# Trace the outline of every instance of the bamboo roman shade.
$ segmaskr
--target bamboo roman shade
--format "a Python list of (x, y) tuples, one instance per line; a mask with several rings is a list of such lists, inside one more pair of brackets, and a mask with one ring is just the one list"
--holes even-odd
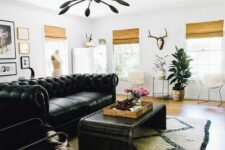
[(134, 28), (134, 29), (118, 30), (114, 30), (113, 33), (113, 44), (124, 44), (139, 43), (139, 28)]
[(223, 31), (224, 21), (222, 20), (218, 21), (207, 22), (195, 23), (191, 23), (186, 25), (186, 37), (187, 39), (202, 38), (219, 37), (223, 37)]
[(66, 29), (64, 28), (59, 27), (49, 26), (45, 25), (44, 27), (45, 37), (48, 38), (57, 38), (66, 39)]

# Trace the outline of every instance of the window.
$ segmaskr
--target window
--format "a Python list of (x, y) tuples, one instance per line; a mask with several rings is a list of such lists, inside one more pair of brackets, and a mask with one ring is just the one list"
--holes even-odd
[(52, 76), (53, 68), (51, 58), (52, 54), (54, 54), (56, 50), (59, 50), (59, 55), (62, 61), (62, 74), (66, 75), (67, 73), (68, 75), (68, 56), (67, 41), (63, 39), (50, 39), (46, 38), (45, 41), (45, 72), (46, 76)]
[(219, 72), (221, 71), (222, 43), (223, 35), (224, 21), (222, 20), (218, 20), (220, 21), (203, 22), (197, 23), (191, 23), (186, 25), (187, 50), (189, 55), (190, 55), (193, 60), (191, 63), (192, 75), (193, 78), (197, 78), (202, 77), (206, 74), (212, 73)]
[(220, 72), (221, 71), (221, 67), (222, 47), (222, 38), (220, 37), (216, 37), (214, 38), (210, 38), (192, 39), (188, 39), (187, 42), (187, 47), (188, 53), (193, 60), (191, 63), (191, 70), (193, 74), (193, 78), (201, 77), (205, 74), (210, 73)]
[(139, 68), (139, 44), (122, 44), (118, 45), (114, 45), (114, 61), (115, 73), (119, 75), (119, 77), (123, 78), (127, 78), (128, 77), (128, 73), (132, 71), (140, 69)]
[(64, 28), (52, 26), (45, 25), (44, 27), (45, 39), (45, 72), (46, 76), (52, 76), (53, 71), (52, 60), (51, 62), (51, 57), (56, 51), (56, 49), (59, 53), (59, 56), (62, 62), (61, 69), (62, 67), (62, 74), (64, 75), (68, 74), (68, 51), (67, 44), (66, 29)]
[(140, 56), (139, 51), (139, 29), (137, 28), (133, 28), (135, 29), (117, 30), (113, 31), (113, 35), (114, 53), (114, 69), (116, 74), (121, 78), (127, 78), (129, 73), (129, 72), (137, 70), (139, 70), (140, 63), (140, 59), (139, 56)]

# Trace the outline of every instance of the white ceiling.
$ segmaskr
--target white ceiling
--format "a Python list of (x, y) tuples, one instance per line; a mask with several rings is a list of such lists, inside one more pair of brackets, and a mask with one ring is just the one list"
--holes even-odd
[[(122, 14), (134, 14), (141, 13), (153, 10), (161, 10), (169, 8), (192, 7), (193, 6), (202, 6), (214, 4), (225, 3), (225, 0), (125, 0), (132, 6), (128, 7), (122, 6), (111, 0), (105, 0), (105, 2), (112, 4), (117, 7), (121, 15)], [(39, 7), (56, 11), (57, 14), (59, 11), (59, 6), (64, 2), (68, 0), (0, 0), (8, 3), (12, 3), (21, 5), (29, 7), (33, 6), (34, 7)], [(106, 6), (103, 4), (97, 4), (93, 2), (91, 5), (91, 18), (108, 17), (106, 16), (117, 15), (113, 13), (112, 13), (110, 9)], [(80, 16), (84, 16), (84, 12), (88, 4), (88, 0), (87, 1), (77, 5), (71, 8), (68, 13), (69, 14)]]

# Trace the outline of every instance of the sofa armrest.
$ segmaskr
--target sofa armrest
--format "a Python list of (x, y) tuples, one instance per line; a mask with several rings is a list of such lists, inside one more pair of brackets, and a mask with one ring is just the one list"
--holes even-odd
[(37, 85), (31, 85), (21, 86), (5, 84), (0, 84), (0, 115), (1, 119), (0, 122), (9, 123), (13, 123), (21, 121), (27, 119), (32, 118), (36, 118), (34, 117), (40, 118), (44, 121), (48, 120), (47, 119), (49, 106), (48, 101), (48, 94), (46, 90), (41, 86)]

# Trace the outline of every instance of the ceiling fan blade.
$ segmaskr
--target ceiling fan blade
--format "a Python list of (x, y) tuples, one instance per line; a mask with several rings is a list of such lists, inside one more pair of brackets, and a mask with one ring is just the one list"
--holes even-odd
[(67, 12), (70, 8), (70, 6), (68, 6), (64, 8), (59, 12), (59, 15), (61, 15)]
[(89, 17), (90, 13), (90, 9), (88, 7), (85, 11), (85, 16), (88, 17)]
[(100, 3), (102, 1), (100, 0), (93, 0), (97, 3)]
[(113, 6), (103, 1), (100, 2), (102, 3), (110, 7), (110, 8), (113, 12), (118, 14), (120, 12), (117, 10), (118, 9)]
[(122, 5), (126, 6), (130, 6), (130, 4), (122, 0), (113, 0), (115, 1)]
[(73, 1), (74, 0), (69, 0), (71, 1), (64, 2), (60, 7), (61, 9), (70, 5)]
[(113, 12), (118, 14), (120, 12), (116, 9), (118, 8), (113, 7), (115, 6), (109, 5), (110, 8)]

